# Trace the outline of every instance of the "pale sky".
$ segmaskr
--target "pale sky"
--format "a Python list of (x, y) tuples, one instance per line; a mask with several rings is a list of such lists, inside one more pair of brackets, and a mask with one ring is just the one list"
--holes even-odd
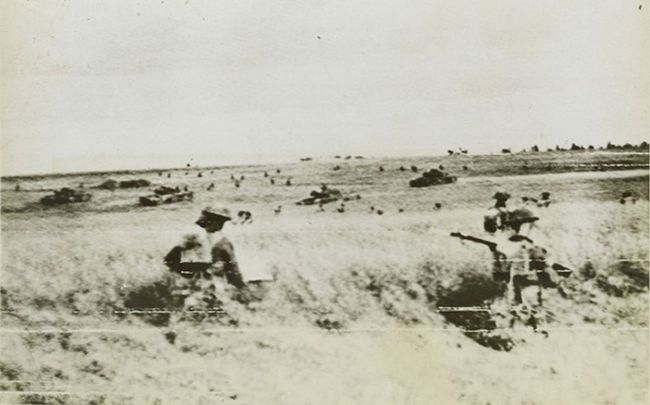
[(191, 159), (197, 164), (250, 163), (342, 154), (374, 156), (439, 155), (462, 146), (475, 153), (496, 152), (503, 147), (522, 148), (537, 144), (543, 147), (570, 144), (638, 143), (647, 139), (650, 126), (650, 25), (648, 1), (600, 0), (545, 1), (393, 0), (332, 1), (214, 0), (151, 1), (85, 0), (2, 0), (0, 28), (2, 171), (3, 175), (71, 171), (180, 166)]

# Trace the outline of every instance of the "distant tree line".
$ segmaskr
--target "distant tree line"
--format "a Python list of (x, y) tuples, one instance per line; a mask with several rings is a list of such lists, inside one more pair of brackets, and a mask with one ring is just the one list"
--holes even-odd
[[(644, 141), (637, 145), (628, 143), (621, 145), (616, 145), (609, 141), (605, 147), (599, 147), (598, 150), (638, 151), (649, 151), (650, 149), (648, 142)], [(583, 151), (585, 150), (592, 151), (597, 149), (592, 145), (585, 146), (572, 143), (569, 148), (563, 148), (558, 145), (555, 146), (555, 148), (548, 148), (547, 151)], [(539, 152), (540, 148), (536, 145), (533, 145), (530, 149), (531, 152)], [(503, 149), (501, 153), (510, 153), (510, 149)], [(522, 152), (526, 152), (525, 148)]]

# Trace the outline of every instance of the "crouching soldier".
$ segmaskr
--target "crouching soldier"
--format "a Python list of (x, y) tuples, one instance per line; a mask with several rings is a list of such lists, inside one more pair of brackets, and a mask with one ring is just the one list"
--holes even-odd
[(510, 236), (506, 242), (500, 244), (492, 250), (494, 261), (493, 273), (495, 278), (509, 283), (510, 299), (512, 303), (516, 305), (524, 303), (522, 292), (525, 287), (537, 285), (537, 304), (541, 306), (543, 299), (542, 294), (543, 288), (558, 288), (559, 292), (563, 293), (560, 283), (560, 277), (567, 277), (571, 274), (571, 270), (564, 266), (553, 262), (551, 257), (547, 250), (525, 235), (515, 234)]
[(178, 307), (189, 307), (197, 309), (210, 309), (220, 306), (219, 292), (223, 292), (224, 286), (216, 281), (220, 278), (224, 278), (226, 282), (239, 290), (246, 290), (246, 285), (239, 270), (232, 243), (221, 233), (226, 222), (232, 219), (228, 209), (217, 207), (206, 207), (196, 222), (196, 231), (185, 234), (179, 244), (173, 247), (165, 257), (164, 262), (173, 273), (171, 290)]
[(571, 274), (571, 270), (557, 263), (552, 263), (550, 255), (545, 248), (535, 243), (527, 236), (519, 234), (500, 234), (499, 241), (489, 241), (471, 236), (453, 232), (451, 236), (485, 245), (489, 248), (493, 256), (493, 278), (497, 281), (508, 282), (509, 300), (514, 306), (525, 303), (522, 294), (524, 287), (538, 285), (537, 304), (542, 306), (542, 288), (558, 288), (561, 294), (562, 290), (559, 285), (560, 277), (567, 277)]

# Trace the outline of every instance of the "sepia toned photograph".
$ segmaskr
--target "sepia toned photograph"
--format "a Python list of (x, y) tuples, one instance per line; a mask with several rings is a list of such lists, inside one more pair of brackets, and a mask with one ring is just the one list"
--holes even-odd
[(0, 404), (351, 404), (523, 405), (646, 404), (650, 402), (649, 268), (650, 244), (650, 3), (646, 0), (515, 1), (417, 0), (288, 1), (282, 0), (3, 0), (0, 4)]

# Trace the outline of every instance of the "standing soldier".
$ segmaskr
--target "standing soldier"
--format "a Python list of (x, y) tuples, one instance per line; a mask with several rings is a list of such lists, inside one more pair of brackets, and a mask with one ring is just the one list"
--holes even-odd
[(202, 311), (197, 314), (202, 318), (212, 308), (218, 307), (221, 303), (217, 296), (217, 289), (216, 278), (221, 277), (225, 278), (226, 282), (239, 290), (246, 291), (247, 287), (242, 277), (235, 257), (233, 245), (221, 232), (225, 223), (232, 219), (228, 210), (221, 207), (205, 207), (195, 224), (200, 227), (184, 236), (179, 244), (173, 247), (165, 257), (164, 261), (168, 268), (174, 273), (172, 291), (175, 305), (183, 307), (194, 307)]

